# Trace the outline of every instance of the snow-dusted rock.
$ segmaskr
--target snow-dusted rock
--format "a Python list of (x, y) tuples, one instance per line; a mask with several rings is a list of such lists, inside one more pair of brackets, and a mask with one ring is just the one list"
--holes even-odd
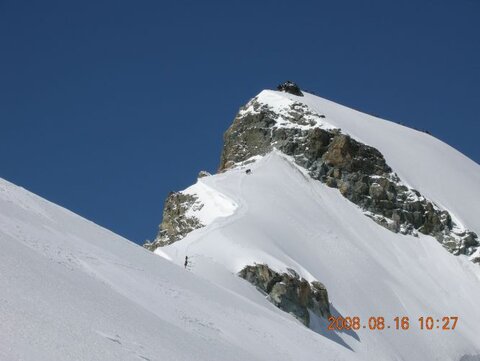
[(246, 265), (239, 273), (239, 276), (246, 280), (268, 295), (268, 299), (279, 308), (295, 317), (307, 326), (310, 326), (310, 310), (315, 316), (327, 318), (331, 315), (329, 306), (328, 293), (326, 288), (321, 282), (317, 281), (308, 282), (303, 278), (299, 277), (298, 273), (291, 269), (286, 272), (279, 273), (271, 269), (265, 264)]

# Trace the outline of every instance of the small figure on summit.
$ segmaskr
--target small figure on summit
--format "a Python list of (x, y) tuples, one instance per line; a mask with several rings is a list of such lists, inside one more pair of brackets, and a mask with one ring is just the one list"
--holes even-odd
[(187, 257), (186, 255), (184, 264), (185, 270), (187, 268), (188, 264), (188, 256)]
[(287, 81), (277, 86), (277, 90), (279, 91), (283, 91), (297, 96), (303, 96), (303, 94), (299, 86), (295, 83), (291, 81)]

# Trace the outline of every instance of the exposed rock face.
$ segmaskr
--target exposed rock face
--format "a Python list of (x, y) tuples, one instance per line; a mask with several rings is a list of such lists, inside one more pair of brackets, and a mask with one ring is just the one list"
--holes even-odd
[(287, 81), (277, 86), (277, 90), (287, 92), (297, 96), (303, 96), (303, 94), (299, 86), (295, 83), (290, 81)]
[(449, 213), (441, 209), (425, 198), (419, 192), (404, 185), (399, 178), (386, 163), (384, 157), (377, 149), (361, 143), (344, 134), (338, 129), (334, 129), (322, 123), (325, 116), (311, 112), (306, 105), (296, 102), (291, 103), (283, 109), (275, 111), (255, 98), (241, 110), (224, 136), (224, 146), (220, 166), (220, 171), (245, 161), (254, 156), (266, 154), (276, 148), (285, 154), (291, 156), (298, 165), (307, 169), (311, 177), (339, 190), (342, 195), (365, 210), (365, 214), (381, 225), (394, 232), (415, 235), (419, 232), (433, 236), (448, 250), (456, 255), (462, 254), (471, 255), (479, 246), (478, 238), (475, 233), (460, 229), (453, 221)]
[(323, 284), (317, 281), (310, 283), (301, 277), (293, 270), (289, 270), (289, 273), (285, 273), (281, 274), (274, 271), (264, 264), (256, 264), (252, 266), (247, 266), (239, 272), (239, 276), (243, 278), (267, 294), (270, 301), (280, 309), (293, 315), (308, 327), (310, 322), (310, 316), (308, 310), (321, 317), (326, 318), (330, 316), (330, 310), (327, 290)]
[(182, 193), (183, 192), (171, 192), (167, 198), (164, 205), (163, 216), (163, 220), (159, 227), (159, 232), (156, 238), (153, 242), (144, 244), (144, 247), (152, 251), (159, 247), (165, 246), (175, 242), (183, 238), (190, 232), (203, 226), (199, 220), (194, 216), (189, 216), (188, 211), (191, 209), (198, 208), (203, 206), (194, 195)]

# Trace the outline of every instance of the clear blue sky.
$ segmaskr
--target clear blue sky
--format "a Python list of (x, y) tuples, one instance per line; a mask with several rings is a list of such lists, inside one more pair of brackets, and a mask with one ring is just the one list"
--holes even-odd
[(169, 191), (182, 189), (193, 183), (199, 170), (215, 171), (219, 161), (223, 134), (240, 106), (261, 90), (290, 79), (326, 98), (389, 119), (429, 131), (476, 161), (480, 161), (479, 131), (480, 71), (480, 0), (350, 1), (260, 1), (102, 1), (42, 1), (0, 0), (0, 176), (80, 214), (138, 243), (155, 236), (160, 219), (164, 200)]

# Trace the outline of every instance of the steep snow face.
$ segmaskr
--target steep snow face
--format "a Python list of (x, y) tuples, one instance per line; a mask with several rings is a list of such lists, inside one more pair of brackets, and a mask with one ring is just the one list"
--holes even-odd
[[(25, 190), (0, 179), (0, 361), (99, 360), (103, 361), (134, 360), (283, 360), (319, 358), (341, 360), (360, 360), (357, 355), (334, 342), (306, 329), (296, 321), (274, 307), (244, 281), (231, 274), (224, 274), (228, 289), (203, 279), (92, 223)], [(218, 204), (216, 210), (231, 209), (209, 188), (200, 188)], [(205, 220), (212, 218), (216, 211), (205, 213)]]
[[(346, 199), (336, 190), (310, 178), (304, 171), (280, 153), (274, 152), (249, 166), (253, 172), (248, 175), (239, 167), (217, 175), (202, 179), (206, 185), (234, 201), (239, 206), (232, 216), (215, 220), (210, 226), (195, 230), (182, 240), (161, 249), (161, 253), (180, 265), (187, 254), (191, 260), (191, 271), (226, 288), (233, 287), (231, 275), (241, 270), (246, 264), (263, 263), (280, 272), (292, 268), (309, 281), (319, 280), (327, 287), (333, 315), (360, 317), (364, 326), (371, 316), (382, 316), (392, 328), (381, 331), (371, 331), (367, 329), (347, 333), (326, 331), (327, 321), (316, 318), (312, 327), (320, 334), (355, 352), (351, 355), (372, 360), (459, 360), (465, 355), (480, 355), (480, 309), (477, 304), (480, 297), (480, 268), (463, 256), (456, 257), (447, 252), (433, 237), (421, 235), (417, 237), (393, 233), (371, 221), (357, 206)], [(458, 316), (460, 320), (454, 332), (437, 329), (420, 331), (418, 318), (422, 316), (440, 319), (445, 316)], [(411, 325), (408, 331), (395, 330), (393, 319), (397, 317), (409, 316)]]
[(405, 183), (414, 188), (441, 207), (449, 210), (457, 224), (474, 231), (480, 235), (480, 219), (478, 215), (480, 208), (480, 166), (476, 163), (453, 148), (428, 134), (388, 121), (363, 113), (311, 94), (305, 93), (302, 98), (288, 93), (266, 90), (258, 94), (258, 100), (262, 103), (267, 104), (277, 111), (281, 111), (294, 101), (307, 105), (311, 111), (326, 116), (322, 119), (323, 127), (339, 128), (362, 143), (372, 146), (380, 151), (384, 156), (386, 161)]

